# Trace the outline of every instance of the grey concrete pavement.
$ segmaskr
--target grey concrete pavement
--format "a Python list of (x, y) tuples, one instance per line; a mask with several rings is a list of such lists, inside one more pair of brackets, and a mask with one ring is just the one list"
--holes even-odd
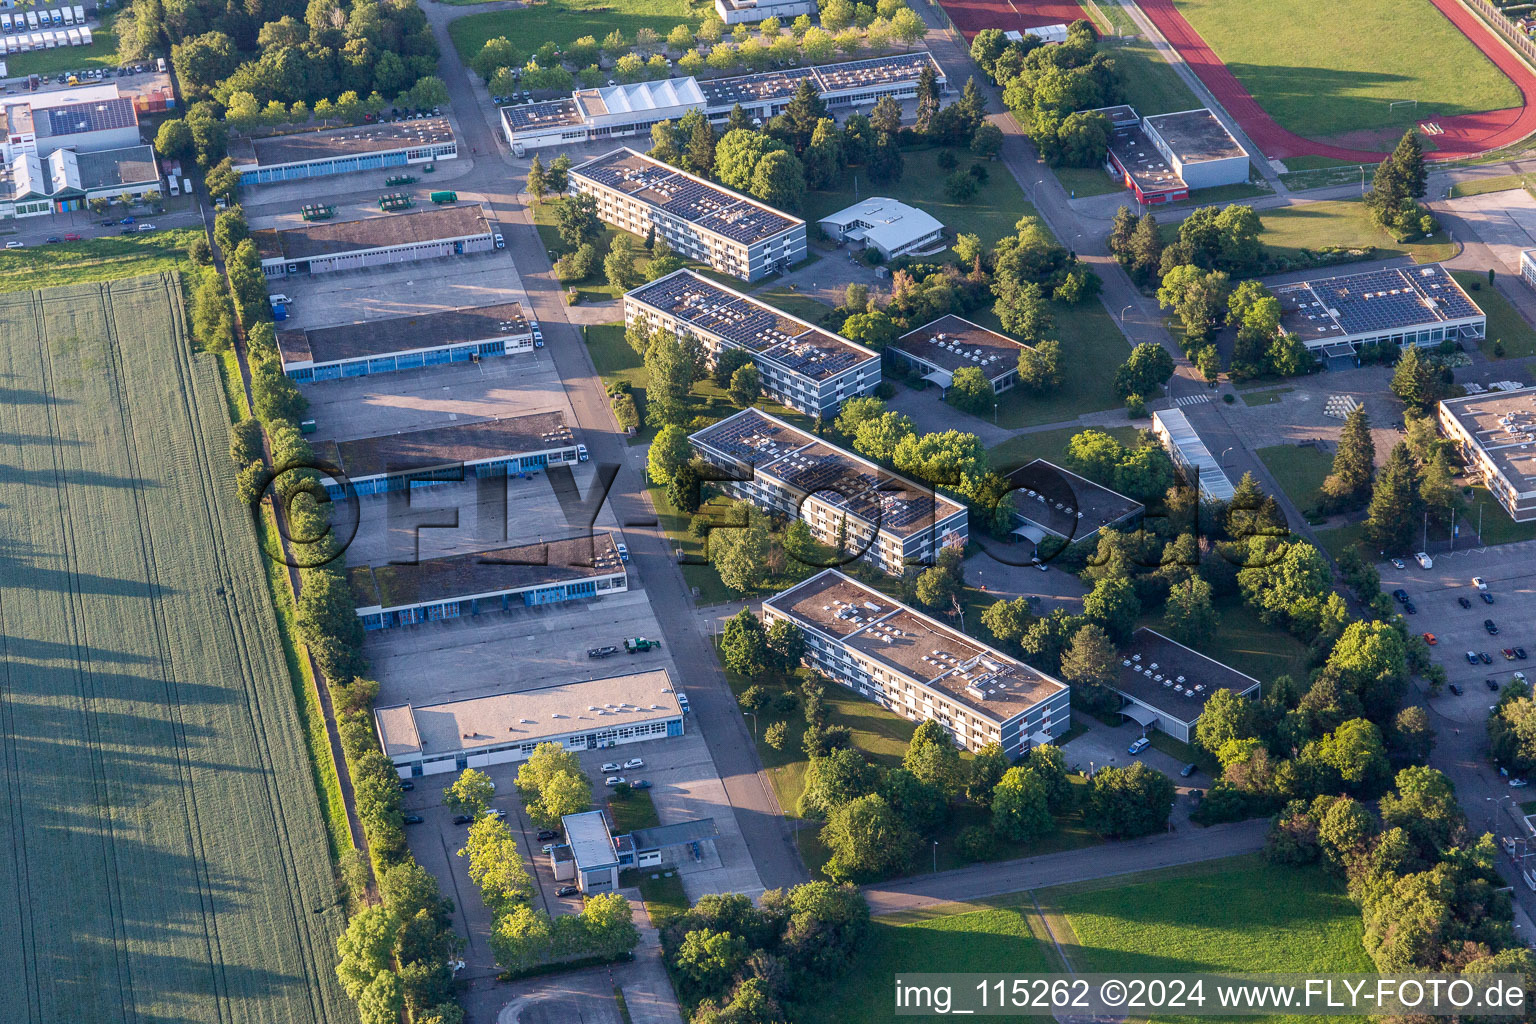
[(1260, 819), (1205, 828), (1189, 827), (1143, 839), (1004, 862), (983, 864), (941, 873), (863, 888), (873, 914), (881, 915), (1080, 881), (1084, 881), (1261, 851), (1269, 826), (1268, 820)]

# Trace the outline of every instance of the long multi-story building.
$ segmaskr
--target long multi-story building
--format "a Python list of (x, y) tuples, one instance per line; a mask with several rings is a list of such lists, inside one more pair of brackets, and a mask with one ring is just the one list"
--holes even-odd
[(1440, 429), (1457, 445), (1468, 468), (1481, 477), (1491, 493), (1516, 522), (1536, 521), (1536, 439), (1536, 386), (1474, 395), (1440, 401), (1438, 408)]
[(791, 622), (800, 628), (805, 640), (805, 664), (880, 705), (914, 721), (936, 720), (947, 730), (956, 744), (972, 751), (999, 742), (1009, 758), (1016, 758), (1034, 746), (1052, 742), (1070, 729), (1070, 688), (1064, 683), (830, 568), (806, 581), (763, 601), (764, 623)]
[(623, 297), (626, 324), (698, 338), (711, 365), (728, 349), (747, 351), (760, 372), (764, 393), (780, 403), (809, 415), (833, 416), (846, 399), (870, 394), (880, 383), (880, 356), (876, 352), (684, 269), (632, 290)]
[(304, 132), (261, 138), (242, 138), (230, 140), (229, 153), (242, 185), (259, 185), (360, 171), (397, 168), (455, 158), (458, 154), (456, 138), (446, 118), (431, 118), (313, 132)]
[(675, 120), (696, 109), (715, 122), (724, 121), (736, 105), (761, 122), (784, 111), (802, 81), (809, 81), (829, 108), (871, 104), (886, 94), (900, 100), (914, 97), (923, 67), (933, 68), (940, 89), (948, 88), (944, 70), (926, 50), (811, 67), (789, 68), (747, 75), (703, 80), (687, 77), (576, 90), (570, 98), (501, 108), (502, 129), (515, 155), (530, 149), (647, 134), (657, 122)]
[(568, 172), (571, 191), (593, 195), (602, 221), (644, 237), (653, 230), (681, 255), (705, 263), (720, 272), (751, 282), (804, 260), (807, 249), (805, 221), (780, 212), (753, 199), (629, 149), (620, 148), (583, 163)]
[(859, 557), (888, 574), (899, 575), (908, 564), (929, 565), (943, 546), (964, 546), (969, 534), (966, 507), (841, 448), (832, 445), (755, 408), (743, 410), (690, 436), (693, 450), (727, 478), (714, 482), (731, 496), (746, 499), (761, 507), (805, 520), (818, 542), (843, 549), (839, 557)]

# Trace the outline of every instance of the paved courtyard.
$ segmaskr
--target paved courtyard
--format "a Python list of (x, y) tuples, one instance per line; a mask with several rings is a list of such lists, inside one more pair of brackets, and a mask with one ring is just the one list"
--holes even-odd
[(1467, 224), (1511, 274), (1519, 274), (1519, 254), (1521, 250), (1536, 247), (1536, 198), (1523, 188), (1509, 190), (1468, 197), (1447, 200), (1440, 204)]

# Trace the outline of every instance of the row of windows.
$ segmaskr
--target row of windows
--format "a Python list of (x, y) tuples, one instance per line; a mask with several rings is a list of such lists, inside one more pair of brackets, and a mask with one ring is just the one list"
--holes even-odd
[[(664, 721), (642, 723), (577, 735), (562, 737), (551, 737), (533, 741), (494, 745), (478, 748), (473, 753), (479, 755), (515, 750), (525, 757), (531, 755), (540, 742), (558, 742), (568, 749), (598, 748), (615, 741), (633, 741), (647, 737), (666, 736), (669, 730), (669, 723)], [(418, 764), (434, 764), (452, 760), (463, 761), (465, 757), (463, 751), (423, 758)]]
[[(330, 363), (287, 370), (287, 376), (296, 381), (308, 382), (347, 378), (459, 362), (468, 362), (475, 356), (490, 357), (507, 354), (506, 340), (498, 339), (492, 341), (430, 350)], [(531, 339), (520, 344), (514, 342), (515, 349), (524, 350), (531, 348)]]

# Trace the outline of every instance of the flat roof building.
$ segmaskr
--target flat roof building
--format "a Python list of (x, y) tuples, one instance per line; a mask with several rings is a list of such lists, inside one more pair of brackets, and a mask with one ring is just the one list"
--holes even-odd
[(888, 261), (908, 254), (925, 252), (942, 243), (944, 226), (935, 218), (923, 211), (889, 198), (871, 197), (821, 219), (818, 223), (827, 235), (840, 242), (858, 242), (861, 248), (875, 248)]
[(1474, 395), (1440, 401), (1437, 412), (1440, 426), (1447, 437), (1456, 443), (1467, 466), (1480, 476), (1490, 491), (1516, 522), (1536, 521), (1536, 386), (1513, 390)]
[(760, 373), (763, 391), (776, 401), (810, 415), (832, 416), (846, 399), (870, 394), (880, 383), (880, 356), (876, 352), (719, 284), (684, 268), (624, 294), (624, 321), (699, 339), (712, 366), (727, 349), (747, 351)]
[(120, 96), (115, 83), (78, 91), (30, 94), (0, 100), (0, 156), (7, 165), (22, 154), (43, 158), (62, 148), (72, 149), (78, 153), (127, 149), (142, 146), (137, 113), (131, 99)]
[(367, 631), (511, 609), (519, 603), (529, 607), (602, 596), (627, 591), (627, 576), (610, 533), (598, 533), (591, 536), (499, 548), (486, 551), (421, 560), (413, 563), (352, 567), (347, 571), (358, 613)]
[(1519, 258), (1519, 266), (1522, 277), (1530, 287), (1536, 288), (1536, 249), (1526, 249), (1521, 251)]
[(1090, 539), (1101, 529), (1117, 527), (1133, 522), (1144, 513), (1144, 506), (1130, 498), (1043, 459), (1036, 459), (1006, 475), (1012, 489), (1016, 526), (1012, 532), (1034, 542), (1038, 547), (1048, 536), (1067, 543), (1078, 543)]
[(617, 890), (621, 857), (605, 814), (602, 809), (562, 816), (562, 826), (573, 860), (576, 883), (584, 895)]
[(1486, 315), (1439, 263), (1420, 266), (1395, 267), (1299, 282), (1276, 287), (1273, 291), (1281, 306), (1281, 330), (1301, 341), (1308, 350), (1333, 358), (1352, 358), (1364, 344), (1433, 346), (1447, 340), (1482, 339), (1486, 331)]
[(424, 705), (401, 704), (375, 709), (375, 723), (384, 753), (393, 761), (402, 779), (525, 760), (540, 742), (557, 742), (569, 750), (586, 750), (683, 735), (684, 717), (668, 672), (660, 669), (608, 678), (551, 685), (523, 691)]
[(669, 79), (664, 90), (649, 82), (644, 89), (629, 85), (575, 91), (570, 98), (501, 108), (502, 129), (516, 156), (528, 149), (649, 134), (653, 125), (697, 109), (716, 122), (723, 121), (738, 102), (748, 115), (764, 121), (784, 111), (801, 81), (810, 81), (829, 108), (873, 102), (886, 94), (898, 99), (915, 97), (918, 78), (924, 66), (933, 67), (940, 89), (948, 88), (944, 71), (926, 50), (811, 67), (794, 67), (740, 76), (699, 81), (691, 77)]
[(654, 230), (680, 255), (707, 264), (722, 273), (751, 282), (800, 262), (806, 255), (805, 223), (746, 196), (629, 149), (620, 148), (580, 164), (568, 171), (571, 192), (591, 194), (597, 201), (599, 217), (607, 223), (644, 237)]
[(806, 643), (805, 664), (880, 705), (915, 721), (936, 720), (948, 731), (956, 744), (973, 751), (996, 741), (1012, 759), (1036, 745), (1052, 742), (1070, 728), (1069, 686), (831, 568), (810, 579), (762, 601), (764, 624), (788, 620), (801, 628)]
[(1111, 128), (1105, 168), (1121, 180), (1145, 204), (1167, 203), (1188, 198), (1191, 190), (1248, 181), (1250, 156), (1209, 108), (1140, 117), (1132, 107), (1122, 104), (1093, 111), (1108, 118)]
[(303, 132), (262, 138), (238, 138), (230, 140), (229, 153), (242, 185), (259, 185), (353, 172), (428, 163), (457, 157), (457, 143), (447, 118), (438, 117), (320, 131)]
[(1153, 430), (1168, 452), (1188, 484), (1193, 485), (1198, 481), (1199, 494), (1203, 500), (1230, 501), (1234, 494), (1234, 488), (1220, 465), (1211, 453), (1183, 412), (1176, 408), (1152, 412)]
[(59, 148), (44, 156), (18, 151), (9, 164), (0, 165), (0, 220), (81, 210), (94, 197), (114, 199), (125, 193), (138, 196), (161, 189), (160, 173), (153, 148), (147, 144), (121, 149), (81, 152), (68, 148)]
[(304, 383), (387, 372), (529, 351), (534, 347), (532, 331), (519, 301), (344, 324), (330, 327), (279, 331), (277, 339), (285, 373), (296, 381)]
[(261, 255), (263, 273), (269, 278), (302, 273), (315, 274), (379, 266), (494, 250), (493, 233), (479, 204), (466, 204), (347, 220), (309, 223), (294, 227), (254, 229), (251, 233)]
[[(421, 483), (539, 471), (551, 464), (574, 464), (579, 460), (576, 442), (562, 412), (549, 412), (440, 426), (426, 429), (316, 445), (316, 454), (332, 462), (343, 472), (359, 497), (406, 489), (411, 482)], [(332, 499), (341, 499), (346, 493), (341, 481), (326, 479), (325, 486)]]
[(756, 23), (775, 16), (786, 24), (803, 14), (814, 17), (818, 12), (818, 6), (815, 0), (714, 0), (715, 10), (725, 24)]
[(1261, 685), (1259, 681), (1144, 626), (1134, 632), (1130, 642), (1121, 652), (1119, 678), (1114, 686), (1127, 703), (1120, 713), (1146, 727), (1155, 728), (1187, 743), (1194, 738), (1194, 726), (1214, 692), (1225, 689), (1246, 697), (1257, 696)]
[(1026, 35), (1036, 37), (1042, 44), (1062, 44), (1067, 41), (1069, 33), (1069, 26), (1064, 23), (1057, 23), (1030, 27), (1022, 31), (1016, 30), (1009, 30), (1004, 32), (1004, 39), (1011, 42), (1022, 42)]
[(836, 547), (842, 535), (849, 555), (857, 555), (889, 574), (899, 575), (908, 564), (930, 565), (943, 545), (963, 546), (969, 534), (965, 506), (936, 493), (932, 487), (910, 481), (848, 451), (841, 449), (755, 408), (743, 410), (690, 436), (690, 445), (705, 461), (725, 471), (729, 478), (715, 483), (730, 495), (805, 521), (818, 541)]
[(996, 394), (1013, 388), (1019, 382), (1018, 365), (1019, 354), (1030, 346), (953, 314), (946, 315), (899, 337), (887, 350), (894, 358), (904, 361), (924, 378), (946, 389), (953, 383), (953, 374), (961, 368), (975, 366), (983, 372)]

